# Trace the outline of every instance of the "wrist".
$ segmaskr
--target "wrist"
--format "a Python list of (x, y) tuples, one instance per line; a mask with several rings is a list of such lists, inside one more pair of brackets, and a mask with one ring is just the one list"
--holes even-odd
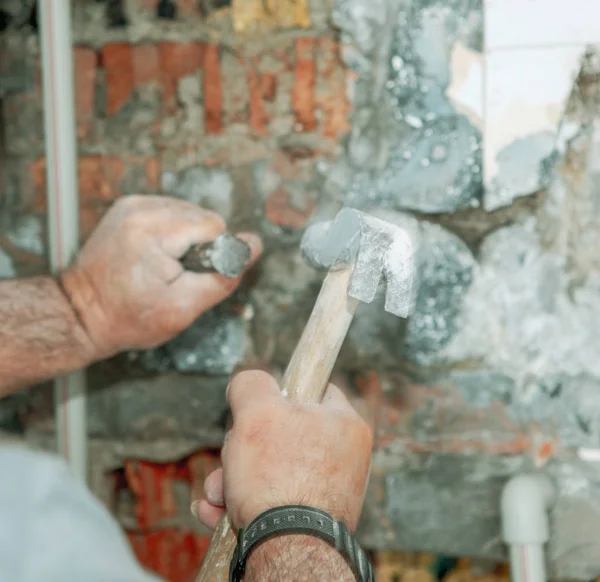
[(342, 582), (355, 582), (355, 577), (350, 567), (342, 556), (331, 546), (326, 542), (313, 536), (300, 534), (289, 534), (270, 539), (262, 543), (253, 550), (248, 559), (246, 571), (245, 582), (274, 582), (284, 579), (293, 582), (316, 582), (336, 580)]
[(72, 268), (59, 274), (55, 280), (72, 313), (75, 324), (75, 332), (78, 340), (85, 351), (86, 365), (115, 354), (109, 350), (103, 349), (97, 340), (90, 331), (89, 320), (95, 316), (94, 312), (100, 311), (95, 302), (95, 295), (92, 287), (77, 269)]

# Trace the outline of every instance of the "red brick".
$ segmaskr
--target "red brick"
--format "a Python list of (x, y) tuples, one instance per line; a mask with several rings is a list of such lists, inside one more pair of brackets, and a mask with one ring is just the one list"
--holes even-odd
[(143, 461), (125, 461), (125, 474), (129, 487), (136, 497), (135, 510), (137, 526), (143, 529), (156, 527), (161, 521), (176, 515), (177, 509), (172, 488), (176, 470), (175, 465), (161, 465)]
[(94, 115), (95, 103), (95, 95), (96, 73), (98, 61), (98, 57), (95, 51), (88, 47), (79, 46), (75, 48), (74, 53), (75, 84), (77, 135), (81, 139), (89, 135)]
[(270, 194), (265, 205), (265, 214), (268, 220), (277, 225), (297, 229), (302, 228), (306, 223), (312, 214), (315, 204), (314, 199), (307, 200), (306, 209), (295, 208), (290, 202), (289, 194), (283, 186)]
[(317, 107), (323, 112), (323, 133), (325, 137), (338, 139), (350, 130), (350, 118), (351, 106), (347, 94), (347, 72), (341, 61), (339, 53), (339, 45), (330, 39), (325, 38), (319, 40), (318, 76), (323, 81), (320, 85), (326, 88), (322, 93), (316, 96)]
[(315, 46), (315, 40), (311, 38), (296, 39), (296, 53), (295, 80), (292, 98), (292, 106), (299, 128), (304, 131), (314, 131), (317, 126), (317, 122), (315, 112), (315, 97), (314, 93), (316, 81)]
[(127, 537), (139, 562), (147, 569), (159, 575), (162, 579), (174, 582), (194, 582), (210, 544), (211, 537), (193, 532), (178, 530), (174, 528), (167, 528), (156, 531), (148, 531), (141, 533), (128, 532)]
[(133, 82), (135, 88), (153, 82), (160, 82), (160, 63), (159, 50), (157, 46), (153, 44), (143, 44), (141, 45), (136, 45), (132, 47), (132, 56)]
[(161, 78), (163, 93), (163, 99), (168, 109), (173, 109), (176, 103), (177, 83), (182, 77), (190, 75), (202, 68), (205, 49), (205, 44), (197, 42), (184, 43), (169, 41), (159, 43), (160, 66)]
[(132, 95), (134, 88), (134, 80), (132, 51), (131, 47), (128, 43), (120, 42), (106, 44), (102, 50), (102, 63), (106, 73), (106, 81), (107, 97), (106, 112), (109, 116), (115, 114), (125, 105)]
[[(121, 182), (125, 174), (126, 164), (121, 158), (106, 156), (81, 156), (78, 161), (78, 183), (80, 203), (80, 224), (81, 238), (85, 239), (92, 231), (103, 214), (121, 194)], [(35, 189), (34, 210), (42, 213), (47, 211), (46, 188), (46, 166), (45, 157), (31, 163), (31, 174)]]
[(266, 118), (264, 108), (263, 97), (258, 75), (255, 66), (249, 66), (248, 71), (249, 108), (249, 125), (252, 131), (260, 135), (266, 134)]
[(218, 134), (222, 132), (223, 102), (223, 90), (220, 66), (220, 62), (219, 45), (207, 45), (204, 57), (204, 96), (205, 118), (205, 129), (207, 133)]
[(277, 90), (277, 78), (275, 74), (269, 73), (263, 73), (260, 78), (260, 90), (263, 98), (269, 101), (273, 101), (275, 99)]

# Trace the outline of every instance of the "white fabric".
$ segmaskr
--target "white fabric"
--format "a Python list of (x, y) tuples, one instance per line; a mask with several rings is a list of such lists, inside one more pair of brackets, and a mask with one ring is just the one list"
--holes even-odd
[(144, 571), (138, 564), (120, 527), (96, 498), (73, 477), (67, 464), (60, 458), (30, 450), (20, 445), (1, 445), (0, 450), (0, 582), (159, 582), (158, 578)]

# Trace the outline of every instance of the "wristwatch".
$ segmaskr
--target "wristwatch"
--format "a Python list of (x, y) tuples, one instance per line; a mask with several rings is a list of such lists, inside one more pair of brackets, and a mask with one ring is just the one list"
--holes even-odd
[(327, 513), (321, 510), (306, 506), (290, 505), (269, 510), (263, 513), (253, 520), (247, 528), (238, 530), (238, 543), (231, 561), (229, 582), (241, 582), (245, 573), (246, 563), (250, 552), (260, 543), (275, 536), (290, 534), (302, 534), (315, 536), (330, 544), (343, 556), (353, 571), (358, 582), (374, 582), (374, 574), (372, 566), (364, 552), (343, 522), (337, 521)]

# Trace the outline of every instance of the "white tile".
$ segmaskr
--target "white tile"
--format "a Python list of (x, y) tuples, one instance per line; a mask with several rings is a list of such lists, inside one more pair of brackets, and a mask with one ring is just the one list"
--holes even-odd
[(450, 69), (451, 73), (451, 81), (445, 93), (453, 104), (456, 110), (468, 117), (476, 127), (482, 128), (483, 124), (484, 94), (484, 56), (480, 53), (467, 48), (463, 43), (457, 41), (452, 52)]
[(484, 6), (485, 18), (485, 38), (486, 50), (511, 47), (537, 47), (560, 44), (584, 44), (600, 42), (600, 0), (485, 0)]
[(501, 205), (502, 200), (493, 200), (494, 196), (491, 192), (496, 187), (496, 196), (501, 190), (507, 204), (515, 197), (532, 193), (539, 185), (539, 165), (555, 148), (558, 127), (580, 66), (585, 46), (568, 46), (566, 47), (504, 50), (492, 52), (486, 55), (484, 146), (484, 177), (486, 188), (486, 208), (492, 209)]

